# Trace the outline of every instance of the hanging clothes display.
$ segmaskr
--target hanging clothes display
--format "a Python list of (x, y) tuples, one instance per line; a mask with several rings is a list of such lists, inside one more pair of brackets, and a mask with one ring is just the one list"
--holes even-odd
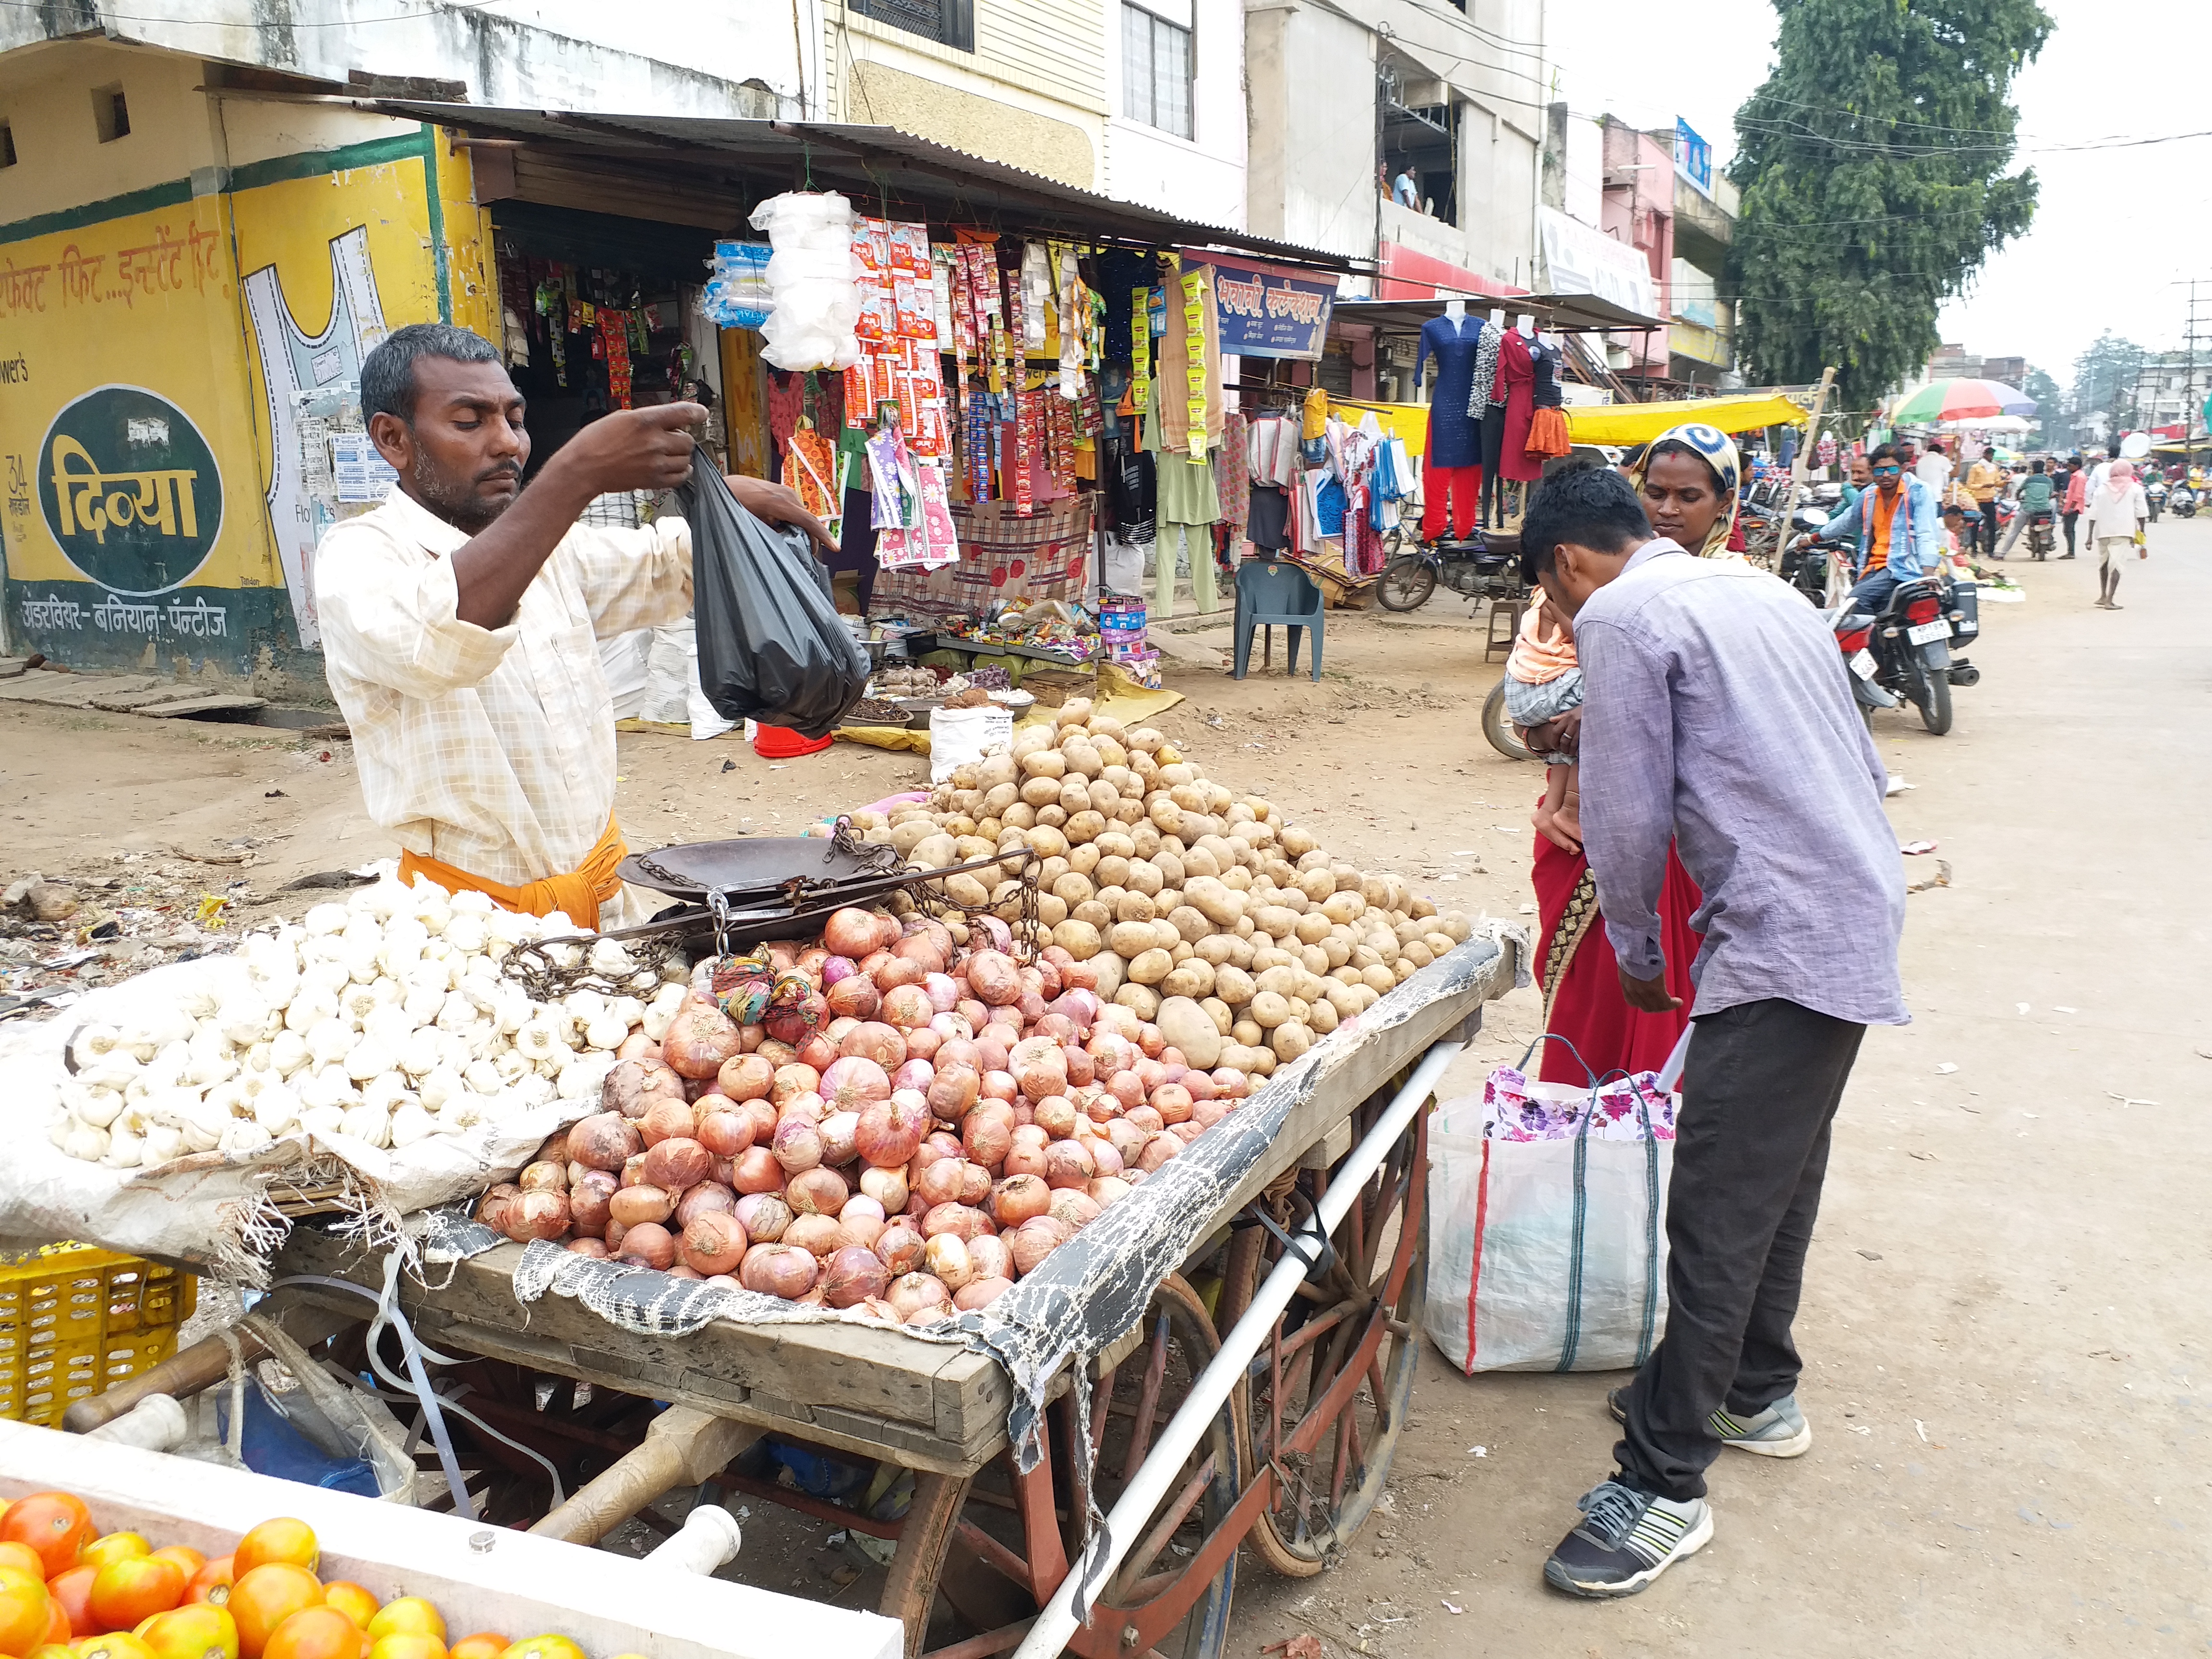
[(1499, 472), (1504, 481), (1534, 482), (1541, 477), (1540, 458), (1531, 458), (1527, 451), (1533, 412), (1533, 358), (1528, 337), (1514, 329), (1507, 331), (1501, 343), (1501, 380), (1506, 394)]
[(1477, 526), (1482, 471), (1478, 465), (1442, 469), (1431, 462), (1424, 467), (1422, 534), (1425, 540), (1442, 540), (1455, 532), (1462, 537), (1471, 536)]
[(1532, 414), (1525, 453), (1534, 460), (1569, 454), (1572, 442), (1563, 411), (1564, 398), (1559, 378), (1564, 357), (1558, 343), (1540, 335), (1530, 344)]
[(1468, 418), (1469, 393), (1476, 378), (1488, 328), (1481, 319), (1463, 314), (1456, 323), (1447, 314), (1430, 319), (1421, 328), (1414, 373), (1419, 377), (1432, 355), (1437, 364), (1430, 388), (1430, 426), (1425, 461), (1430, 469), (1469, 467), (1480, 463), (1475, 426)]
[[(1170, 423), (1162, 417), (1163, 384), (1156, 380), (1152, 389), (1152, 405), (1144, 423), (1144, 449), (1153, 455), (1157, 482), (1158, 517), (1160, 524), (1211, 525), (1223, 517), (1212, 457), (1194, 461), (1185, 452), (1165, 446)], [(1171, 394), (1164, 401), (1174, 402)]]
[(1223, 515), (1229, 527), (1231, 546), (1244, 539), (1249, 513), (1249, 448), (1246, 440), (1248, 422), (1240, 411), (1231, 410), (1224, 416), (1222, 443), (1217, 453), (1217, 491)]

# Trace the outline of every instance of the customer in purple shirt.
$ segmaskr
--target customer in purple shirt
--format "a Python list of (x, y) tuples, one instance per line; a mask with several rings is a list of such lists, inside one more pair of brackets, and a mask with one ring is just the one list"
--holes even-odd
[(1586, 1519), (1561, 1541), (1545, 1567), (1547, 1583), (1580, 1596), (1632, 1595), (1712, 1536), (1704, 1473), (1724, 1445), (1780, 1458), (1805, 1452), (1812, 1436), (1794, 1395), (1802, 1364), (1790, 1335), (1839, 1098), (1867, 1024), (1905, 1022), (1897, 959), (1905, 894), (1895, 836), (1882, 811), (1886, 774), (1856, 708), (1831, 631), (1791, 589), (1765, 574), (1694, 557), (1651, 532), (1633, 489), (1613, 471), (1586, 470), (1554, 475), (1534, 498), (1521, 530), (1523, 572), (1574, 624), (1586, 696), (1579, 747), (1583, 837), (1626, 1000), (1638, 1009), (1669, 1010), (1656, 908), (1670, 841), (1705, 897), (1690, 926), (1704, 935), (1668, 1199), (1668, 1319), (1663, 1337), (1631, 1383), (1607, 1400), (1626, 1431), (1613, 1450), (1619, 1471), (1580, 1500)]

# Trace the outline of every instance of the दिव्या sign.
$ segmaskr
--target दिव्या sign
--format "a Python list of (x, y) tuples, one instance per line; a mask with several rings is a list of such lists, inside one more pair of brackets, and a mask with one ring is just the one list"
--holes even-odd
[(151, 391), (126, 386), (106, 386), (84, 394), (62, 408), (47, 430), (38, 463), (38, 490), (46, 526), (69, 562), (88, 579), (121, 594), (144, 595), (164, 592), (188, 581), (211, 553), (222, 528), (223, 500), (221, 477), (210, 446), (184, 411)]

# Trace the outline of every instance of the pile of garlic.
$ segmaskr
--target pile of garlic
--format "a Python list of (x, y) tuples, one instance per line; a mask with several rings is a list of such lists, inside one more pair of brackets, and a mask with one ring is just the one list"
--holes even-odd
[[(479, 893), (452, 895), (421, 878), (410, 888), (389, 877), (291, 922), (244, 938), (236, 955), (168, 997), (143, 994), (130, 1024), (83, 1025), (70, 1041), (74, 1074), (59, 1085), (61, 1111), (51, 1138), (68, 1156), (121, 1170), (151, 1168), (191, 1153), (250, 1154), (284, 1136), (342, 1136), (374, 1148), (404, 1148), (434, 1135), (460, 1135), (556, 1097), (592, 1104), (623, 1044), (657, 1042), (684, 1000), (685, 988), (640, 967), (618, 942), (601, 939), (589, 947), (591, 969), (631, 995), (580, 991), (554, 1004), (534, 1001), (500, 964), (519, 945), (578, 931), (562, 913), (540, 918), (501, 911)], [(558, 966), (575, 966), (584, 947), (555, 945), (545, 952)]]

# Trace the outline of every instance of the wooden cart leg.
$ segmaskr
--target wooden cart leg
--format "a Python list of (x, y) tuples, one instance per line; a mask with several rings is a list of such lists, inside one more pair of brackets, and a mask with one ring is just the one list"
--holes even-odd
[(914, 1495), (902, 1525), (878, 1609), (883, 1614), (899, 1620), (905, 1629), (905, 1659), (917, 1659), (924, 1650), (934, 1600), (957, 1520), (967, 1497), (971, 1478), (916, 1472)]
[(593, 1543), (678, 1485), (698, 1485), (723, 1469), (763, 1432), (758, 1426), (704, 1413), (684, 1406), (672, 1406), (653, 1420), (644, 1442), (529, 1529), (532, 1533), (583, 1544)]
[[(141, 1401), (156, 1395), (187, 1399), (222, 1381), (228, 1374), (231, 1350), (220, 1336), (210, 1336), (196, 1342), (138, 1376), (119, 1382), (99, 1395), (73, 1403), (64, 1414), (63, 1427), (71, 1433), (87, 1433), (131, 1411)], [(276, 1310), (264, 1310), (264, 1315), (276, 1316), (286, 1333), (304, 1347), (311, 1347), (350, 1324), (362, 1322), (350, 1316), (289, 1299)], [(248, 1330), (240, 1328), (234, 1332), (243, 1363), (250, 1366), (270, 1356), (266, 1346)]]

